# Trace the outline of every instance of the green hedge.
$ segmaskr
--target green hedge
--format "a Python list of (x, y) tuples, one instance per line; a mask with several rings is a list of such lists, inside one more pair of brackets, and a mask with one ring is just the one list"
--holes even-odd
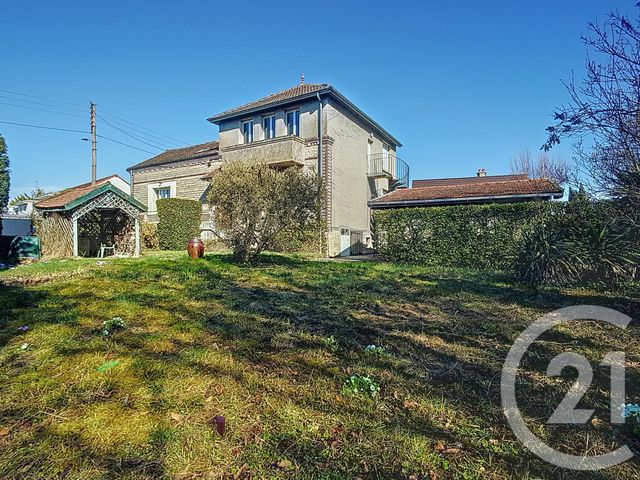
[(565, 204), (548, 202), (529, 202), (513, 204), (465, 205), (439, 207), (378, 210), (374, 215), (377, 237), (377, 251), (382, 258), (393, 261), (419, 263), (427, 265), (499, 269), (506, 269), (512, 266), (520, 248), (522, 235), (530, 221), (541, 216), (562, 216)]
[(182, 250), (186, 248), (189, 240), (195, 237), (199, 237), (202, 207), (199, 201), (173, 198), (160, 199), (156, 202), (159, 221), (157, 232), (160, 248), (164, 250)]

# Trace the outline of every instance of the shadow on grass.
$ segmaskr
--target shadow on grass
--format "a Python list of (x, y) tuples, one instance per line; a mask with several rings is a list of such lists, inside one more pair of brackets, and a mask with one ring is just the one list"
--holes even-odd
[[(464, 418), (478, 418), (495, 430), (492, 435), (511, 436), (501, 413), (499, 394), (500, 367), (515, 336), (542, 313), (564, 306), (585, 303), (609, 306), (634, 316), (639, 312), (639, 301), (623, 297), (568, 294), (560, 291), (533, 291), (509, 284), (506, 277), (478, 274), (412, 272), (386, 265), (323, 263), (269, 255), (253, 266), (237, 266), (229, 256), (209, 256), (196, 261), (151, 260), (142, 266), (134, 263), (94, 273), (96, 278), (127, 283), (125, 292), (97, 291), (89, 284), (72, 297), (48, 288), (0, 290), (0, 305), (14, 315), (0, 332), (0, 348), (12, 339), (20, 322), (35, 328), (38, 323), (71, 322), (80, 315), (83, 303), (113, 306), (113, 301), (148, 309), (171, 320), (167, 326), (178, 331), (182, 323), (194, 324), (205, 334), (203, 347), (220, 341), (236, 361), (254, 372), (279, 375), (294, 383), (294, 377), (333, 384), (337, 396), (342, 382), (354, 371), (382, 379), (382, 401), (387, 409), (377, 420), (383, 431), (409, 437), (416, 435), (459, 444), (473, 456), (479, 449), (476, 437), (446, 428), (438, 420), (421, 415), (403, 405), (406, 398), (445, 398)], [(211, 366), (190, 358), (188, 351), (199, 346), (172, 338), (172, 349), (160, 351), (153, 348), (154, 336), (144, 331), (118, 336), (115, 342), (136, 357), (134, 368), (138, 380), (160, 394), (169, 373), (151, 366), (163, 363), (177, 364), (212, 381), (225, 375), (242, 384), (249, 383), (242, 371)], [(247, 447), (246, 457), (252, 454), (251, 449), (272, 449), (276, 456), (286, 455), (308, 472), (369, 477), (400, 478), (404, 475), (391, 449), (379, 445), (380, 459), (365, 467), (354, 457), (351, 470), (344, 464), (332, 465), (326, 459), (330, 447), (320, 439), (301, 438), (284, 431), (274, 433), (266, 447)], [(303, 390), (292, 402), (306, 410), (349, 417), (362, 424), (372, 412), (366, 404), (346, 403), (334, 404)], [(540, 389), (533, 378), (523, 379), (521, 396), (529, 401), (532, 416), (547, 416), (551, 397), (560, 399), (566, 390), (562, 384)], [(539, 372), (566, 345), (575, 345), (578, 337), (568, 331), (554, 332), (546, 343), (534, 346), (528, 365)], [(570, 474), (558, 473), (528, 454), (520, 455), (495, 453), (515, 476), (520, 470), (545, 478), (571, 478)], [(149, 468), (147, 475), (158, 479), (164, 474), (161, 465), (145, 459), (118, 459), (115, 463), (96, 458), (96, 462), (114, 474)], [(95, 345), (81, 345), (83, 338), (95, 333), (88, 328), (77, 329), (78, 345), (59, 349), (59, 354), (71, 356), (94, 351)], [(334, 335), (340, 347), (323, 366), (311, 361), (313, 352), (327, 351), (322, 339)], [(589, 403), (604, 405), (607, 378), (602, 376), (587, 398)], [(362, 353), (365, 345), (383, 345), (391, 355), (373, 360)], [(366, 442), (367, 433), (350, 425), (342, 442)], [(598, 350), (605, 346), (595, 340), (580, 338), (580, 347)], [(261, 384), (248, 388), (258, 395), (280, 395)], [(583, 478), (608, 479), (614, 474), (592, 472)], [(630, 384), (639, 385), (638, 372), (631, 371)], [(377, 451), (374, 444), (362, 449), (363, 453)], [(614, 345), (621, 337), (608, 339)]]

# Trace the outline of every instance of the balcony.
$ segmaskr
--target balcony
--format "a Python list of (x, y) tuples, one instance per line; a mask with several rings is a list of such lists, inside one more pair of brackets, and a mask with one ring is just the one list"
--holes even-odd
[(224, 162), (242, 161), (243, 162), (264, 162), (270, 165), (283, 167), (297, 165), (303, 165), (305, 156), (305, 145), (303, 140), (296, 136), (286, 136), (265, 140), (254, 141), (250, 143), (228, 146), (221, 148), (222, 157)]
[(371, 178), (389, 178), (390, 189), (400, 188), (409, 186), (409, 168), (408, 164), (391, 153), (384, 152), (376, 154), (368, 155), (368, 176)]

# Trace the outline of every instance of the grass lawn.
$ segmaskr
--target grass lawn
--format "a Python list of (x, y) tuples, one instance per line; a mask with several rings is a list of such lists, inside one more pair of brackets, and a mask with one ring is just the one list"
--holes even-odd
[[(525, 289), (498, 275), (373, 263), (319, 262), (269, 255), (256, 267), (235, 266), (225, 255), (209, 255), (194, 262), (181, 253), (163, 253), (137, 259), (56, 261), (25, 266), (0, 273), (0, 478), (137, 479), (258, 478), (410, 478), (523, 478), (640, 479), (640, 463), (632, 461), (610, 470), (578, 474), (549, 466), (523, 448), (508, 428), (500, 406), (500, 373), (506, 353), (519, 333), (542, 314), (562, 306), (587, 303), (613, 307), (638, 319), (640, 303), (631, 288), (626, 294), (566, 289), (537, 292)], [(563, 452), (593, 455), (631, 441), (622, 430), (608, 427), (608, 370), (595, 368), (594, 384), (585, 397), (585, 406), (596, 407), (596, 418), (586, 427), (541, 427), (565, 393), (574, 377), (550, 378), (544, 374), (550, 358), (567, 349), (582, 353), (596, 366), (607, 351), (626, 349), (628, 399), (640, 399), (640, 343), (636, 321), (625, 331), (591, 321), (558, 328), (543, 337), (524, 358), (528, 371), (519, 378), (519, 399), (527, 419), (537, 419), (536, 433)], [(356, 374), (369, 376), (381, 389), (374, 399), (342, 389), (347, 379)], [(128, 327), (103, 335), (103, 321), (120, 316)], [(217, 433), (215, 416), (225, 416), (225, 435)], [(384, 347), (367, 352), (368, 344)]]

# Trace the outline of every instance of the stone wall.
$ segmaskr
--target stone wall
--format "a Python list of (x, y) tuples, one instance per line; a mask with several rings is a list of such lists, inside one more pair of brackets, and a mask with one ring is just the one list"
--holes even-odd
[(149, 213), (155, 213), (155, 206), (153, 198), (148, 197), (154, 188), (165, 187), (172, 188), (172, 197), (196, 200), (202, 202), (206, 202), (206, 195), (210, 182), (201, 178), (209, 169), (209, 163), (205, 161), (185, 161), (131, 171), (131, 188), (133, 197), (147, 207)]

